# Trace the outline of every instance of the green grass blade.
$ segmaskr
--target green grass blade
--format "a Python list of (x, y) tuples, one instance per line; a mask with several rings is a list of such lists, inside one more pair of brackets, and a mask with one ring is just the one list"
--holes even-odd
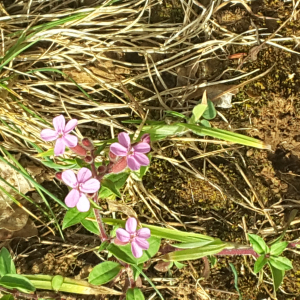
[(8, 55), (4, 55), (6, 56), (3, 58), (3, 61), (0, 66), (0, 70), (13, 59), (18, 55), (24, 51), (28, 48), (35, 44), (38, 40), (36, 40), (26, 45), (18, 47), (19, 48), (15, 49), (16, 51)]
[(231, 263), (229, 263), (230, 266), (234, 275), (234, 284), (237, 291), (239, 295), (239, 300), (242, 300), (242, 295), (238, 287), (238, 274), (233, 264)]
[(194, 125), (190, 124), (179, 123), (176, 125), (179, 125), (188, 129), (199, 135), (205, 135), (209, 136), (223, 140), (235, 143), (253, 147), (261, 149), (270, 149), (270, 146), (259, 140), (248, 136), (233, 132), (215, 128), (209, 128), (207, 127)]

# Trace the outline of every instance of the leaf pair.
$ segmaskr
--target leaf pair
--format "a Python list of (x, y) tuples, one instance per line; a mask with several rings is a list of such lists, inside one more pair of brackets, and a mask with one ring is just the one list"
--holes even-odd
[[(214, 105), (211, 101), (207, 99), (206, 92), (207, 91), (205, 91), (202, 98), (202, 102), (199, 104), (195, 106), (192, 112), (192, 116), (189, 120), (188, 123), (193, 124), (197, 123), (200, 119), (201, 117), (207, 120), (210, 120), (215, 118), (217, 114)], [(203, 125), (207, 124), (208, 127), (210, 127), (209, 122), (203, 124)]]
[(289, 270), (293, 268), (291, 262), (288, 258), (280, 256), (285, 249), (288, 245), (288, 242), (280, 242), (280, 240), (277, 241), (269, 247), (267, 245), (264, 240), (260, 237), (256, 235), (252, 234), (248, 234), (251, 243), (253, 247), (254, 251), (260, 255), (256, 261), (254, 267), (254, 272), (256, 273), (260, 272), (265, 265), (268, 264), (271, 270), (272, 274), (274, 288), (275, 292), (279, 287), (283, 280), (285, 271)]

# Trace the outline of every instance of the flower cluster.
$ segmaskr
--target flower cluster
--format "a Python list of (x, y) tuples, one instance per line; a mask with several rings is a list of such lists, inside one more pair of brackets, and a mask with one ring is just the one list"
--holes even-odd
[[(92, 174), (91, 170), (85, 167), (80, 169), (76, 175), (73, 170), (67, 170), (56, 176), (72, 189), (66, 197), (65, 202), (68, 207), (72, 208), (76, 206), (80, 212), (87, 212), (90, 208), (90, 202), (87, 197), (99, 191), (102, 178), (109, 173), (118, 173), (122, 171), (127, 167), (134, 171), (138, 170), (141, 166), (145, 166), (149, 165), (149, 158), (145, 155), (151, 150), (150, 143), (150, 135), (146, 134), (142, 136), (140, 142), (131, 144), (130, 138), (128, 133), (123, 132), (118, 135), (118, 142), (111, 145), (109, 155), (110, 160), (108, 165), (104, 164), (97, 169), (93, 165), (95, 172)], [(77, 137), (69, 133), (75, 128), (78, 123), (77, 119), (71, 119), (67, 124), (63, 115), (59, 115), (53, 119), (53, 123), (54, 129), (44, 129), (41, 133), (41, 138), (46, 141), (56, 141), (53, 153), (57, 156), (63, 154), (67, 146), (75, 153), (84, 157), (84, 161), (90, 165), (94, 164), (96, 158), (94, 145), (89, 139), (85, 138), (79, 144)]]

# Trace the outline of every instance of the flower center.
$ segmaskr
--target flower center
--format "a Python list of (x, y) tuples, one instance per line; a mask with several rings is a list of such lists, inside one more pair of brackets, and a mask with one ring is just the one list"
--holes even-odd
[(82, 184), (83, 183), (79, 183), (77, 186), (78, 191), (81, 192)]
[(130, 242), (132, 242), (136, 236), (136, 232), (132, 234), (130, 234)]
[(134, 150), (135, 149), (131, 148), (128, 153), (128, 155), (133, 155), (134, 154)]
[(58, 138), (62, 138), (64, 135), (64, 133), (63, 132), (59, 132), (58, 134)]

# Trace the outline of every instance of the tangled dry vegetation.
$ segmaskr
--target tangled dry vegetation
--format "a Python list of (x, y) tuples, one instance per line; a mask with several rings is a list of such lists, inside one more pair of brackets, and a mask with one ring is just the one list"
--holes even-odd
[[(292, 1), (285, 5), (272, 1), (256, 6), (247, 1), (207, 1), (195, 0), (167, 1), (142, 0), (138, 1), (98, 0), (39, 1), (5, 0), (0, 3), (1, 54), (0, 99), (0, 141), (2, 155), (6, 156), (3, 149), (30, 159), (36, 166), (40, 166), (37, 150), (46, 151), (52, 145), (41, 140), (40, 131), (51, 123), (52, 118), (62, 112), (79, 120), (78, 137), (89, 136), (97, 142), (114, 137), (121, 130), (134, 134), (135, 126), (121, 121), (146, 118), (158, 120), (167, 119), (166, 111), (170, 110), (189, 115), (205, 89), (216, 105), (225, 105), (220, 98), (229, 93), (237, 95), (241, 108), (233, 110), (235, 116), (221, 109), (214, 124), (220, 128), (242, 130), (251, 128), (251, 115), (260, 99), (265, 100), (268, 94), (261, 97), (250, 92), (261, 91), (256, 85), (261, 82), (277, 68), (276, 61), (256, 67), (255, 63), (266, 50), (271, 48), (288, 57), (298, 57), (299, 29), (299, 1)], [(154, 164), (144, 182), (137, 182), (130, 178), (124, 192), (124, 200), (149, 222), (153, 222), (172, 228), (192, 230), (212, 235), (226, 240), (246, 242), (245, 232), (254, 232), (269, 237), (281, 232), (290, 209), (295, 206), (283, 198), (291, 187), (279, 175), (265, 151), (248, 150), (227, 142), (191, 136), (175, 137), (153, 144)], [(180, 272), (173, 274), (174, 279), (167, 281), (164, 274), (153, 270), (150, 277), (159, 283), (168, 299), (235, 299), (237, 295), (233, 283), (233, 274), (228, 281), (228, 261), (223, 257), (207, 279), (199, 281), (203, 267), (199, 261)], [(247, 268), (246, 275), (240, 279), (240, 289), (251, 298), (261, 293), (270, 295), (270, 282), (262, 282), (259, 288), (255, 287), (257, 280), (251, 270), (252, 258), (242, 258), (234, 261), (238, 269)], [(291, 299), (299, 287), (293, 276), (299, 280), (300, 262), (295, 256), (295, 270), (290, 272), (281, 291), (284, 299)], [(69, 245), (68, 258), (87, 251)], [(296, 217), (289, 235), (291, 240), (297, 237), (297, 225), (300, 221)], [(263, 127), (252, 134), (268, 140)], [(290, 79), (297, 85), (300, 73), (297, 68)], [(21, 256), (21, 269), (33, 273)], [(43, 236), (50, 235), (53, 225), (44, 220), (49, 228)], [(300, 193), (293, 190), (294, 201), (300, 199)], [(50, 171), (44, 168), (34, 176)], [(69, 268), (64, 274), (76, 274)], [(45, 176), (45, 187), (50, 179)], [(24, 168), (30, 164), (25, 159)], [(80, 259), (76, 265), (82, 266)], [(300, 168), (292, 171), (297, 174)], [(244, 122), (238, 120), (240, 115)]]

